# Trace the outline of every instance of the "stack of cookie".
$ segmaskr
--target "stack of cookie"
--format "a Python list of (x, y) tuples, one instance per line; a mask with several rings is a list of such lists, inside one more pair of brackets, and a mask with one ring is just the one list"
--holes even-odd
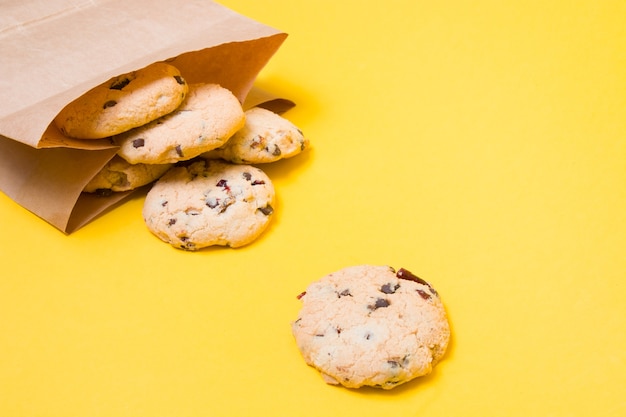
[(143, 215), (149, 230), (164, 241), (184, 250), (194, 250), (213, 245), (242, 246), (256, 239), (266, 227), (274, 210), (275, 191), (269, 177), (253, 164), (267, 163), (294, 156), (303, 151), (309, 143), (298, 128), (280, 115), (258, 107), (244, 112), (240, 102), (228, 89), (209, 83), (188, 84), (175, 66), (163, 62), (157, 62), (139, 70), (116, 77), (92, 89), (65, 107), (53, 121), (65, 136), (80, 139), (110, 139), (119, 149), (116, 156), (85, 186), (84, 191), (102, 195), (134, 189), (152, 183), (156, 183), (146, 197)]

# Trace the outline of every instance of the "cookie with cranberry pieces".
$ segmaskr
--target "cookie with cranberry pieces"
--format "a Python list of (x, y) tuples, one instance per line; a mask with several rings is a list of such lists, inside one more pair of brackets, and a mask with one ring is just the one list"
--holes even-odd
[(126, 161), (117, 155), (115, 155), (89, 182), (85, 187), (83, 191), (102, 195), (107, 195), (113, 192), (117, 192), (130, 191), (153, 182), (162, 176), (174, 164), (131, 164)]
[(395, 270), (387, 266), (361, 265), (344, 268), (332, 273), (309, 285), (305, 292), (299, 296), (303, 304), (298, 316), (292, 324), (293, 335), (306, 363), (320, 371), (325, 381), (330, 384), (340, 384), (349, 388), (369, 386), (385, 389), (390, 389), (420, 376), (429, 374), (444, 355), (450, 339), (450, 327), (442, 301), (431, 285), (404, 269)]
[(82, 139), (100, 139), (119, 134), (159, 118), (175, 110), (183, 101), (188, 91), (188, 85), (177, 68), (164, 62), (157, 62), (139, 70), (117, 76), (90, 90), (67, 105), (54, 119), (54, 123), (65, 136)]
[(188, 94), (182, 104), (173, 112), (138, 128), (113, 137), (113, 141), (120, 146), (118, 154), (130, 163), (161, 164), (189, 160), (224, 144), (233, 134), (244, 126), (245, 116), (240, 103), (231, 91), (216, 84), (199, 83), (190, 85)]
[(260, 107), (255, 107), (245, 112), (246, 120), (244, 127), (238, 131), (222, 146), (208, 153), (206, 158), (220, 158), (234, 163), (249, 164), (267, 163), (292, 157), (300, 153), (308, 147), (309, 141), (295, 125), (287, 119), (276, 113)]
[(269, 177), (261, 170), (253, 166), (232, 164), (217, 160), (196, 159), (185, 165), (173, 167), (153, 185), (146, 197), (143, 209), (143, 216), (148, 229), (159, 238), (177, 248), (192, 251), (215, 245), (239, 247), (250, 243), (260, 236), (272, 219), (275, 203), (275, 190)]

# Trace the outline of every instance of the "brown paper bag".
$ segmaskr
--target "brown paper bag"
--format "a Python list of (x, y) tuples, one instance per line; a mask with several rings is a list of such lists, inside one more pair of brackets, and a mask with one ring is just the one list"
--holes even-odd
[(276, 111), (283, 111), (294, 105), (290, 101), (277, 98), (253, 86), (255, 78), (288, 35), (236, 13), (214, 2), (206, 0), (162, 0), (155, 2), (148, 0), (105, 0), (78, 4), (72, 0), (52, 0), (34, 3), (21, 0), (5, 0), (0, 5), (0, 162), (0, 189), (12, 199), (65, 233), (73, 232), (133, 193), (115, 193), (107, 198), (80, 192), (90, 180), (115, 154), (117, 149), (107, 140), (75, 140), (64, 137), (51, 122), (64, 106), (91, 88), (117, 75), (139, 69), (157, 61), (168, 60), (179, 69), (188, 83), (203, 82), (218, 83), (232, 91), (246, 107), (262, 105)]

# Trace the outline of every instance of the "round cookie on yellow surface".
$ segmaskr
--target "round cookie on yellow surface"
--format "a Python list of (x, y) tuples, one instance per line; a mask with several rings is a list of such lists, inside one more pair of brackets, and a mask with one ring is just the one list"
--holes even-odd
[(222, 145), (238, 130), (244, 126), (245, 116), (240, 103), (231, 91), (216, 84), (190, 84), (187, 96), (181, 105), (173, 112), (138, 128), (113, 137), (114, 143), (120, 146), (118, 154), (130, 163), (162, 164), (188, 160)]
[(319, 370), (327, 384), (339, 384), (351, 388), (370, 386), (385, 389), (390, 389), (423, 375), (429, 374), (445, 353), (450, 339), (450, 328), (446, 313), (438, 294), (431, 285), (404, 269), (395, 270), (388, 266), (360, 265), (345, 268), (330, 274), (311, 284), (299, 297), (304, 304), (297, 318), (292, 324), (292, 330), (297, 344), (307, 364)]
[(148, 229), (159, 238), (177, 248), (193, 251), (206, 247), (216, 245), (238, 247), (251, 243), (266, 229), (272, 217), (275, 203), (275, 190), (269, 177), (261, 170), (253, 166), (232, 164), (217, 160), (208, 161), (200, 158), (185, 165), (173, 167), (153, 185), (146, 197), (143, 209), (143, 216)]
[(168, 63), (156, 62), (142, 69), (117, 76), (90, 90), (70, 103), (55, 117), (54, 122), (63, 134), (69, 137), (84, 139), (100, 139), (119, 134), (147, 123), (171, 112), (179, 106), (187, 94), (188, 86), (178, 69)]

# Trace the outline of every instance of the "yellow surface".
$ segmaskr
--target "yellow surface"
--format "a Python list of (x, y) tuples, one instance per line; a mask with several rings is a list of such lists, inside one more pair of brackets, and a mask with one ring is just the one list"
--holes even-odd
[[(237, 250), (219, 248), (196, 253), (177, 251), (148, 234), (141, 218), (142, 196), (126, 203), (67, 237), (0, 194), (0, 415), (4, 417), (245, 416), (488, 416), (626, 416), (626, 4), (623, 0), (537, 1), (277, 1), (226, 0), (222, 3), (254, 19), (290, 33), (287, 40), (259, 77), (258, 85), (299, 103), (285, 115), (302, 128), (313, 144), (307, 154), (265, 168), (277, 187), (279, 202), (272, 227), (254, 244)], [(445, 358), (432, 375), (387, 392), (372, 389), (350, 390), (325, 385), (317, 372), (303, 363), (289, 330), (301, 303), (295, 298), (310, 282), (333, 270), (363, 262), (404, 267), (430, 281), (443, 296), (453, 328), (453, 341)]]

